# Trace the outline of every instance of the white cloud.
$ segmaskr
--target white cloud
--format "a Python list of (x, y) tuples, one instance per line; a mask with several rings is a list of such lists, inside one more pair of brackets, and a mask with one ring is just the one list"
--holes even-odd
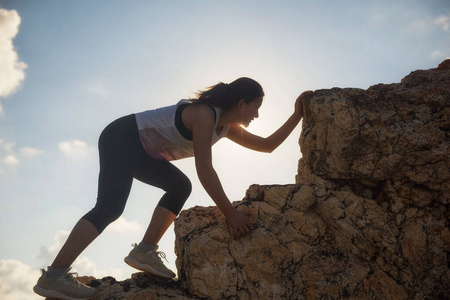
[(39, 261), (46, 265), (49, 265), (56, 255), (61, 248), (63, 244), (66, 240), (69, 234), (70, 233), (66, 230), (58, 230), (55, 234), (53, 238), (54, 240), (53, 244), (49, 246), (43, 246), (40, 248), (40, 252), (38, 254), (35, 258)]
[[(0, 259), (0, 299), (5, 300), (16, 300), (43, 299), (33, 292), (33, 288), (41, 274), (40, 271), (20, 261), (9, 259), (8, 260)], [(81, 276), (87, 275), (101, 278), (107, 275), (117, 278), (121, 278), (123, 275), (119, 269), (112, 270), (109, 274), (105, 271), (99, 270), (95, 264), (95, 263), (85, 256), (81, 256), (73, 265), (73, 270), (77, 272)], [(59, 249), (55, 247), (52, 247), (53, 251), (50, 251), (52, 255), (56, 254)], [(61, 243), (60, 238), (62, 235), (58, 237), (56, 243)], [(57, 235), (62, 232), (64, 231), (59, 231)], [(51, 246), (57, 246), (55, 244)]]
[(43, 150), (39, 150), (31, 147), (24, 147), (17, 151), (14, 149), (16, 145), (15, 143), (7, 143), (0, 139), (0, 175), (6, 170), (15, 170), (22, 160), (28, 160), (32, 159), (45, 152)]
[(6, 165), (14, 167), (18, 165), (19, 164), (19, 160), (13, 155), (7, 155), (3, 160), (3, 161)]
[(6, 153), (10, 153), (12, 152), (14, 147), (15, 147), (15, 143), (5, 143), (4, 140), (0, 139), (0, 147), (2, 150), (8, 152)]
[(434, 33), (438, 28), (448, 33), (450, 32), (450, 15), (441, 15), (440, 17), (434, 18), (428, 15), (421, 14), (412, 19), (412, 21), (408, 23), (406, 27), (407, 33), (415, 36), (419, 35), (420, 36), (425, 36)]
[(19, 160), (17, 159), (16, 155), (13, 150), (15, 143), (5, 143), (1, 138), (0, 140), (0, 174), (4, 173), (5, 170), (14, 170), (17, 166), (19, 164)]
[(33, 291), (33, 287), (40, 275), (39, 271), (19, 261), (0, 259), (0, 298), (7, 300), (17, 300), (40, 299)]
[(139, 232), (143, 231), (143, 229), (141, 225), (136, 221), (129, 221), (127, 220), (123, 217), (119, 217), (119, 219), (118, 219), (109, 226), (108, 226), (106, 230), (113, 232), (120, 233), (120, 234), (132, 232)]
[[(41, 274), (38, 270), (20, 261), (9, 259), (0, 259), (0, 299), (5, 300), (25, 300), (34, 299), (38, 300), (43, 299), (33, 292), (33, 288)], [(122, 279), (123, 275), (120, 269), (114, 269), (108, 272), (98, 268), (94, 262), (85, 256), (80, 256), (73, 265), (73, 271), (75, 271), (81, 276), (87, 275), (101, 278), (107, 275)], [(55, 233), (53, 244), (47, 247), (41, 247), (40, 253), (36, 257), (43, 266), (49, 265), (56, 255), (69, 235), (69, 232), (65, 230), (59, 230)]]
[(93, 157), (94, 154), (95, 156), (95, 150), (93, 147), (89, 147), (85, 142), (78, 140), (74, 139), (74, 140), (65, 141), (58, 144), (58, 147), (68, 158), (76, 160), (84, 160), (88, 158)]
[(430, 58), (433, 60), (437, 60), (441, 61), (442, 60), (449, 59), (450, 57), (450, 56), (439, 50), (435, 50), (430, 54)]
[[(76, 259), (72, 266), (73, 267), (73, 271), (77, 272), (80, 276), (93, 276), (97, 278), (101, 278), (105, 276), (112, 276), (116, 278), (122, 278), (122, 272), (118, 269), (113, 269), (112, 271), (108, 272), (104, 270), (100, 270), (97, 266), (92, 260), (82, 254), (81, 256)], [(56, 256), (68, 237), (70, 232), (66, 230), (58, 230), (53, 237), (54, 241), (50, 246), (41, 246), (39, 254), (35, 258), (41, 263), (46, 266), (50, 264)]]
[(107, 97), (108, 95), (108, 91), (106, 87), (104, 85), (100, 84), (90, 84), (86, 86), (87, 91), (91, 94), (98, 97), (103, 98)]
[(43, 150), (39, 150), (31, 147), (24, 147), (19, 150), (19, 154), (23, 157), (28, 159), (32, 159), (41, 154), (45, 152)]
[(54, 239), (54, 243), (50, 246), (48, 248), (49, 253), (53, 254), (52, 255), (57, 253), (60, 250), (67, 238), (70, 233), (69, 231), (65, 230), (58, 230), (54, 236), (53, 239)]
[[(6, 10), (0, 8), (0, 97), (6, 97), (16, 91), (25, 77), (25, 70), (27, 67), (26, 63), (20, 61), (18, 55), (15, 50), (13, 44), (13, 38), (17, 35), (21, 19), (16, 10)], [(0, 103), (0, 113), (3, 111)]]
[(95, 263), (87, 257), (85, 256), (81, 256), (74, 262), (73, 267), (73, 269), (81, 276), (93, 276), (97, 278), (102, 278), (110, 274), (103, 270), (99, 270)]
[(407, 29), (409, 29), (410, 34), (419, 35), (425, 35), (429, 33), (432, 29), (432, 25), (430, 21), (430, 18), (421, 18), (423, 19), (418, 19), (410, 23)]
[(435, 24), (441, 27), (444, 31), (448, 32), (450, 29), (450, 16), (442, 15), (435, 20)]

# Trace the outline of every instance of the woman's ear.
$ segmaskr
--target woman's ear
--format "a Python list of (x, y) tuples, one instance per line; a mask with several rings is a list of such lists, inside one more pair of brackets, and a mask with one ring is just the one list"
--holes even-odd
[(243, 104), (246, 104), (245, 99), (241, 99), (241, 101), (240, 99), (238, 103), (239, 107), (243, 106)]

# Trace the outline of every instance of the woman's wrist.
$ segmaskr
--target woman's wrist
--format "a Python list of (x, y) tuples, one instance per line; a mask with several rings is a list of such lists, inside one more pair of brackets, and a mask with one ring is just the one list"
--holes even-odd
[(294, 118), (292, 119), (298, 122), (303, 118), (303, 113), (296, 111), (292, 114), (291, 118)]
[(223, 208), (221, 210), (222, 213), (225, 217), (227, 219), (231, 218), (235, 211), (235, 209), (231, 204), (230, 202), (230, 204)]

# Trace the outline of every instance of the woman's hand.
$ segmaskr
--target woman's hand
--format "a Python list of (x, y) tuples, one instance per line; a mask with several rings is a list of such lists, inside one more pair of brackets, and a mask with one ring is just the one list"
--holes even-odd
[(310, 95), (314, 92), (312, 91), (306, 91), (302, 93), (296, 100), (295, 106), (295, 110), (294, 114), (300, 117), (301, 119), (303, 116), (303, 103), (302, 103), (306, 96)]
[(227, 216), (227, 220), (231, 228), (232, 234), (234, 238), (248, 234), (251, 230), (251, 225), (248, 217), (251, 216), (251, 212), (248, 210), (237, 210), (235, 209), (233, 213), (228, 217)]

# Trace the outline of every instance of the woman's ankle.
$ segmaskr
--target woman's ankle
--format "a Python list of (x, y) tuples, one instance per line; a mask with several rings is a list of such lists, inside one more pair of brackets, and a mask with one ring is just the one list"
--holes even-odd
[(70, 267), (56, 268), (49, 266), (47, 272), (47, 278), (56, 278), (60, 276), (65, 273), (68, 269)]
[(138, 244), (138, 248), (143, 251), (157, 250), (157, 246), (155, 245), (147, 244), (143, 242), (141, 242)]

